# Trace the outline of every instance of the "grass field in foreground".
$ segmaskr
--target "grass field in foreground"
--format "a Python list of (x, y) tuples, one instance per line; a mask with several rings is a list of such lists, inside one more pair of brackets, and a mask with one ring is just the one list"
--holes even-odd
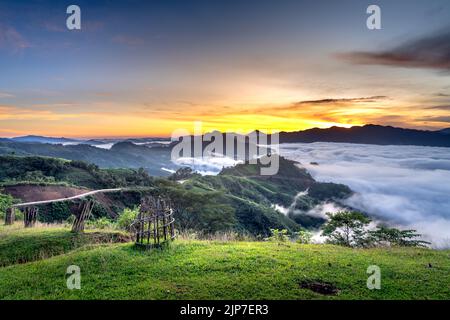
[[(53, 257), (27, 263), (11, 262), (9, 266), (0, 267), (0, 299), (6, 299), (450, 299), (450, 251), (437, 251), (425, 249), (402, 248), (388, 249), (354, 249), (325, 245), (302, 245), (290, 243), (282, 244), (263, 242), (228, 242), (176, 240), (170, 247), (163, 250), (144, 251), (136, 250), (132, 244), (103, 244), (80, 247)], [(31, 243), (40, 238), (46, 238), (51, 233), (62, 242), (71, 241), (67, 230), (59, 230), (57, 236), (54, 229), (39, 228), (32, 231), (7, 231), (3, 227), (0, 231), (0, 251), (4, 250), (3, 244), (7, 242), (9, 246), (23, 252), (40, 250)], [(66, 286), (66, 270), (69, 265), (78, 265), (81, 270), (81, 290), (69, 290)], [(378, 265), (381, 269), (381, 290), (368, 290), (366, 286), (367, 277), (366, 270), (369, 265)], [(333, 284), (339, 291), (334, 295), (322, 295), (300, 285), (308, 281)], [(15, 261), (6, 255), (15, 253), (12, 249), (2, 255), (3, 261)], [(28, 240), (31, 233), (34, 238)]]
[(13, 226), (0, 226), (0, 267), (39, 260), (41, 260), (65, 253), (83, 246), (109, 243), (126, 242), (130, 241), (130, 236), (122, 232), (114, 230), (104, 231), (106, 230), (89, 230), (83, 234), (76, 234), (71, 232), (66, 228), (61, 225), (31, 228), (25, 229), (22, 223), (17, 223)]

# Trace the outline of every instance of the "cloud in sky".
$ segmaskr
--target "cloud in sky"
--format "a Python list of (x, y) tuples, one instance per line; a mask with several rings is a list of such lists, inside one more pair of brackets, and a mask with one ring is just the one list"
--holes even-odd
[(376, 102), (380, 100), (386, 99), (389, 97), (385, 96), (374, 96), (370, 97), (350, 98), (339, 98), (341, 99), (330, 98), (318, 100), (302, 101), (295, 103), (295, 105), (310, 105), (319, 104), (317, 105), (328, 104), (349, 103), (370, 102)]
[[(327, 98), (315, 100), (307, 100), (295, 102), (289, 104), (262, 106), (251, 110), (247, 110), (246, 113), (265, 114), (277, 117), (284, 117), (288, 119), (297, 119), (298, 124), (304, 122), (306, 126), (298, 126), (296, 130), (302, 129), (304, 127), (327, 127), (335, 125), (342, 126), (349, 126), (370, 123), (380, 124), (384, 125), (388, 124), (395, 125), (399, 123), (413, 122), (408, 108), (398, 106), (397, 102), (387, 96), (367, 96), (369, 97)], [(385, 117), (389, 114), (389, 119)], [(428, 112), (433, 113), (433, 111)]]
[[(440, 129), (448, 126), (446, 120), (447, 110), (435, 107), (422, 107), (412, 113), (412, 107), (398, 106), (397, 101), (387, 96), (372, 96), (328, 98), (313, 100), (306, 100), (283, 104), (263, 104), (230, 106), (217, 103), (212, 105), (192, 103), (179, 103), (167, 106), (158, 102), (120, 101), (112, 101), (110, 95), (96, 97), (96, 101), (70, 100), (61, 100), (51, 97), (44, 102), (16, 106), (4, 106), (0, 111), (0, 119), (15, 121), (10, 123), (11, 128), (18, 128), (19, 122), (32, 118), (37, 120), (45, 135), (60, 135), (63, 131), (68, 136), (74, 136), (64, 130), (64, 125), (78, 126), (85, 136), (91, 137), (114, 136), (169, 136), (176, 127), (192, 130), (194, 121), (202, 121), (204, 131), (220, 130), (225, 131), (237, 131), (245, 133), (258, 129), (265, 131), (295, 131), (313, 127), (347, 126), (360, 125), (368, 123), (399, 126), (409, 123), (409, 127), (423, 127), (426, 122), (430, 129)], [(48, 121), (66, 119), (66, 121), (48, 126)], [(104, 131), (107, 123), (109, 124), (108, 130)], [(112, 129), (116, 130), (116, 134), (111, 133)]]
[(369, 65), (379, 65), (410, 68), (424, 68), (440, 70), (450, 72), (450, 27), (445, 30), (432, 34), (411, 40), (393, 48), (388, 50), (376, 52), (358, 51), (340, 54), (336, 55), (340, 58), (348, 61), (354, 64)]
[(26, 120), (49, 121), (56, 121), (61, 120), (67, 118), (72, 118), (78, 116), (75, 114), (67, 114), (57, 113), (47, 110), (38, 110), (25, 108), (21, 108), (10, 106), (0, 105), (0, 121), (9, 120), (18, 120), (22, 121)]
[(444, 110), (450, 110), (450, 105), (437, 105), (435, 106), (431, 106), (425, 107), (428, 109)]
[(215, 175), (219, 173), (224, 167), (232, 167), (242, 162), (223, 156), (209, 156), (201, 159), (195, 158), (190, 158), (184, 157), (177, 159), (174, 163), (180, 166), (188, 166), (199, 173), (203, 175)]
[(125, 45), (130, 46), (137, 46), (142, 45), (145, 43), (144, 39), (134, 36), (133, 36), (121, 34), (114, 36), (112, 39), (112, 41), (116, 43)]
[(15, 96), (11, 94), (6, 92), (0, 92), (0, 98), (12, 98)]
[[(393, 225), (403, 228), (413, 228), (422, 233), (437, 246), (443, 245), (446, 239), (450, 239), (450, 183), (450, 154), (447, 148), (440, 148), (409, 146), (384, 146), (349, 144), (323, 143), (291, 144), (281, 146), (281, 154), (291, 159), (301, 162), (312, 174), (319, 181), (343, 183), (349, 186), (357, 193), (348, 200), (347, 204), (366, 212), (378, 220), (388, 222)], [(320, 164), (317, 166), (309, 165), (313, 161)]]
[(435, 117), (427, 117), (422, 119), (423, 121), (436, 122), (443, 122), (450, 123), (450, 116), (439, 116)]
[(441, 93), (436, 93), (435, 96), (440, 97), (450, 97), (450, 94), (439, 92)]
[[(3, 23), (16, 28), (0, 28), (0, 39), (8, 39), (0, 45), (0, 58), (3, 72), (10, 75), (9, 84), (0, 90), (11, 90), (17, 97), (0, 102), (30, 109), (47, 110), (56, 114), (71, 113), (81, 115), (58, 125), (51, 126), (45, 121), (40, 121), (41, 131), (48, 135), (59, 135), (68, 124), (89, 136), (111, 136), (111, 130), (104, 127), (104, 123), (117, 130), (116, 135), (169, 135), (176, 128), (191, 128), (193, 121), (203, 120), (206, 130), (272, 130), (294, 131), (313, 127), (348, 126), (370, 123), (427, 129), (439, 129), (448, 125), (444, 122), (435, 121), (445, 116), (446, 109), (427, 108), (428, 105), (446, 105), (445, 97), (434, 93), (446, 94), (450, 79), (417, 69), (418, 77), (410, 76), (410, 70), (362, 69), (333, 58), (333, 52), (358, 48), (366, 53), (373, 44), (381, 45), (390, 39), (391, 33), (370, 33), (374, 41), (366, 41), (368, 34), (353, 25), (352, 19), (344, 19), (342, 24), (326, 24), (332, 20), (313, 16), (321, 10), (292, 10), (304, 6), (300, 0), (281, 6), (277, 3), (263, 5), (255, 17), (254, 7), (243, 3), (240, 10), (225, 0), (219, 7), (217, 2), (175, 6), (162, 2), (140, 2), (124, 11), (121, 5), (101, 6), (85, 5), (81, 32), (69, 32), (65, 27), (64, 5), (47, 4), (47, 11), (42, 4), (3, 5), (10, 17)], [(421, 106), (417, 99), (426, 96), (435, 100)], [(16, 130), (26, 127), (17, 121), (8, 125)], [(335, 5), (349, 18), (354, 15), (340, 5)], [(30, 45), (29, 40), (33, 47), (23, 55), (9, 53), (22, 51)], [(29, 92), (31, 87), (58, 93)], [(408, 32), (409, 21), (398, 21)], [(99, 100), (113, 101), (108, 109)], [(327, 9), (323, 14), (335, 18), (333, 11)], [(230, 19), (216, 19), (226, 13)], [(414, 110), (408, 108), (411, 102), (416, 103)], [(204, 15), (209, 7), (214, 14)], [(66, 101), (76, 101), (73, 105), (66, 105)], [(98, 113), (97, 118), (86, 113)], [(415, 117), (431, 121), (416, 121)], [(424, 25), (423, 31), (432, 28)], [(350, 26), (355, 32), (348, 33)]]
[(54, 32), (66, 32), (68, 31), (67, 27), (63, 24), (49, 21), (45, 21), (43, 24), (44, 28), (49, 31)]
[(18, 53), (26, 49), (31, 47), (28, 41), (14, 28), (10, 26), (0, 25), (0, 48), (8, 51), (12, 53)]
[(346, 110), (347, 112), (353, 108), (355, 108), (361, 111), (365, 109), (370, 110), (381, 107), (382, 103), (390, 99), (386, 96), (372, 96), (370, 97), (342, 98), (328, 98), (316, 100), (308, 100), (296, 102), (281, 106), (277, 106), (266, 109), (266, 111), (276, 112), (276, 113), (288, 111), (299, 112), (304, 113), (308, 112), (313, 115), (322, 114), (336, 114), (336, 115), (342, 111)]

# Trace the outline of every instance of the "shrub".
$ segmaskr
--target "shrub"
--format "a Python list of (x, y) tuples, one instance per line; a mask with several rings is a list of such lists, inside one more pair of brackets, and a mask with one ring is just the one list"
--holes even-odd
[(62, 222), (68, 219), (71, 215), (69, 202), (57, 202), (55, 203), (51, 203), (40, 207), (40, 211), (38, 215), (39, 221), (47, 223)]
[(88, 221), (87, 225), (91, 228), (98, 229), (106, 229), (113, 228), (114, 226), (114, 222), (105, 217), (102, 217), (97, 219)]
[(415, 231), (417, 230), (401, 230), (394, 228), (390, 228), (386, 226), (380, 225), (377, 229), (373, 231), (369, 231), (369, 233), (371, 240), (375, 246), (388, 246), (417, 247), (426, 247), (431, 243), (418, 239), (422, 236)]
[(137, 217), (139, 212), (139, 208), (137, 207), (133, 209), (125, 208), (118, 218), (116, 223), (118, 228), (123, 230), (130, 231), (130, 227)]
[(70, 215), (65, 221), (64, 224), (68, 226), (72, 226), (75, 220), (75, 216), (74, 215)]
[(294, 236), (295, 236), (297, 244), (298, 243), (303, 244), (307, 244), (311, 243), (312, 235), (313, 237), (312, 233), (306, 230), (300, 230), (302, 231), (295, 232)]
[(288, 231), (287, 229), (281, 229), (283, 230), (275, 229), (270, 229), (272, 235), (267, 239), (270, 241), (281, 243), (287, 242), (289, 240)]

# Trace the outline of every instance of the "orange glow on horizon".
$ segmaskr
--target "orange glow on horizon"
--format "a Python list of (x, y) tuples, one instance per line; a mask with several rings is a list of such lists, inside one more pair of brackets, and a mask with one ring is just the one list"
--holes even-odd
[[(175, 130), (183, 129), (193, 134), (195, 122), (202, 121), (202, 133), (213, 131), (247, 133), (256, 130), (268, 133), (281, 131), (290, 132), (314, 128), (328, 128), (334, 126), (347, 128), (369, 124), (389, 125), (422, 129), (441, 129), (445, 127), (445, 123), (426, 121), (427, 118), (439, 118), (445, 116), (444, 111), (423, 109), (412, 111), (407, 102), (394, 102), (389, 99), (344, 99), (302, 101), (293, 103), (251, 104), (245, 106), (237, 103), (228, 105), (222, 102), (207, 108), (199, 105), (182, 107), (176, 105), (165, 108), (150, 108), (139, 105), (126, 105), (111, 103), (95, 104), (89, 107), (73, 105), (70, 112), (62, 109), (40, 106), (36, 111), (32, 106), (28, 108), (0, 105), (0, 120), (2, 124), (0, 131), (0, 137), (14, 137), (28, 135), (91, 139), (110, 138), (170, 137)], [(76, 108), (93, 111), (76, 112)]]

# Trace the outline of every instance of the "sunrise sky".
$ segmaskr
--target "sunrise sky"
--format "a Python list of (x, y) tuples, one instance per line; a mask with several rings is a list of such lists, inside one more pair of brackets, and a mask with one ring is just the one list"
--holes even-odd
[[(422, 1), (407, 0), (374, 1), (228, 0), (92, 1), (0, 1), (0, 136), (7, 137), (31, 134), (72, 137), (116, 137), (169, 136), (176, 128), (192, 129), (194, 121), (202, 121), (204, 130), (278, 130), (291, 131), (313, 127), (348, 126), (372, 123), (413, 128), (434, 129), (450, 127), (450, 2), (446, 0)], [(72, 4), (80, 5), (82, 13), (82, 31), (69, 31), (66, 27), (66, 7)], [(366, 8), (371, 4), (378, 4), (382, 11), (382, 30), (368, 30), (366, 26)]]

